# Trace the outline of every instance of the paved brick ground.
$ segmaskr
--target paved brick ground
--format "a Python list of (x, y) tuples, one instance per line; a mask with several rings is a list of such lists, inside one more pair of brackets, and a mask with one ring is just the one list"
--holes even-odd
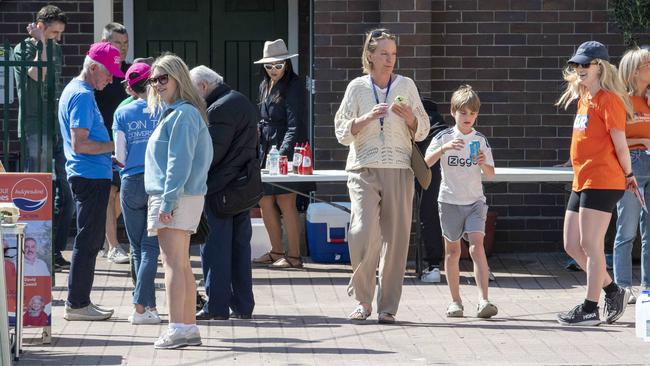
[[(584, 296), (585, 274), (565, 271), (562, 267), (566, 258), (563, 254), (494, 255), (489, 262), (498, 280), (491, 283), (491, 298), (499, 307), (499, 315), (491, 320), (479, 320), (475, 318), (447, 319), (444, 315), (449, 298), (446, 284), (423, 284), (410, 273), (406, 278), (397, 325), (381, 326), (376, 323), (376, 313), (364, 324), (353, 325), (345, 317), (355, 307), (345, 290), (350, 273), (349, 267), (340, 265), (307, 264), (305, 270), (282, 271), (254, 268), (254, 288), (257, 306), (254, 319), (200, 322), (204, 345), (174, 351), (153, 349), (152, 343), (167, 325), (131, 326), (126, 320), (131, 310), (131, 288), (127, 265), (114, 265), (100, 258), (92, 300), (100, 305), (116, 308), (116, 316), (108, 322), (68, 322), (62, 319), (63, 301), (66, 295), (66, 273), (57, 276), (54, 292), (53, 341), (51, 345), (41, 345), (38, 330), (26, 330), (24, 353), (20, 365), (231, 365), (405, 365), (460, 364), (650, 364), (650, 346), (634, 336), (634, 308), (630, 306), (624, 316), (614, 325), (569, 328), (559, 326), (555, 320), (555, 314), (576, 304)], [(467, 315), (472, 315), (476, 305), (476, 291), (470, 276), (470, 262), (464, 262), (461, 288)], [(160, 312), (166, 317), (163, 289), (157, 291)], [(198, 257), (194, 256), (192, 261), (198, 276), (199, 270)], [(162, 282), (161, 273), (156, 282)]]

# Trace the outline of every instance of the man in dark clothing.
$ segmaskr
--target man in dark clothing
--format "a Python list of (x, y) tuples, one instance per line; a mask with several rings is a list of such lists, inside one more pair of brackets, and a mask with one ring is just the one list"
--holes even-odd
[(197, 320), (217, 319), (224, 320), (230, 317), (241, 318), (251, 318), (254, 306), (254, 300), (252, 288), (251, 253), (250, 243), (252, 232), (249, 210), (233, 215), (221, 213), (215, 204), (215, 195), (225, 189), (246, 170), (247, 164), (256, 158), (258, 109), (244, 95), (230, 88), (216, 72), (204, 66), (197, 66), (190, 73), (193, 83), (201, 96), (206, 100), (209, 129), (212, 140), (214, 152), (213, 159), (207, 178), (208, 191), (206, 195), (205, 212), (210, 230), (206, 242), (201, 248), (202, 265), (208, 301), (196, 315)]
[[(47, 94), (47, 83), (38, 84), (38, 68), (33, 66), (28, 68), (15, 67), (16, 87), (21, 103), (19, 103), (19, 116), (18, 137), (24, 132), (26, 157), (24, 171), (33, 172), (45, 171), (46, 165), (44, 159), (47, 154), (39, 154), (38, 147), (48, 148), (52, 146), (50, 141), (45, 141), (47, 126), (42, 122), (47, 119), (39, 115), (38, 108), (39, 103), (43, 103), (43, 113), (53, 113), (53, 119), (57, 120), (58, 112), (55, 105), (55, 110), (48, 111), (43, 99)], [(55, 88), (55, 99), (57, 103), (63, 89), (61, 77), (62, 63), (62, 52), (59, 43), (67, 22), (67, 15), (57, 7), (52, 5), (47, 5), (40, 9), (36, 16), (35, 22), (28, 25), (27, 30), (30, 37), (26, 39), (24, 44), (19, 43), (15, 48), (12, 56), (15, 61), (47, 61), (47, 50), (46, 43), (48, 39), (53, 39), (53, 53)], [(54, 228), (53, 257), (53, 266), (56, 271), (69, 268), (70, 264), (62, 255), (62, 251), (66, 249), (68, 236), (74, 215), (74, 203), (71, 190), (66, 178), (65, 166), (66, 160), (63, 150), (63, 144), (57, 121), (57, 126), (53, 149), (55, 179), (54, 183), (55, 195), (55, 213), (53, 223)], [(42, 80), (46, 80), (47, 68), (42, 67)], [(43, 48), (41, 54), (37, 56), (37, 46), (40, 42)], [(21, 79), (25, 79), (24, 88)]]
[[(424, 270), (421, 279), (424, 282), (440, 282), (440, 264), (442, 261), (444, 253), (438, 208), (438, 197), (441, 180), (441, 175), (440, 165), (439, 161), (431, 167), (432, 175), (431, 183), (427, 190), (423, 190), (416, 181), (416, 191), (421, 201), (419, 214), (421, 229), (421, 238), (424, 243), (425, 252), (423, 257), (428, 263), (428, 268)], [(429, 100), (423, 100), (423, 105), (429, 117), (430, 123), (429, 135), (422, 142), (416, 142), (421, 151), (426, 151), (433, 137), (448, 127), (443, 118), (438, 112), (436, 104)]]
[[(114, 263), (120, 264), (129, 263), (129, 258), (118, 242), (117, 233), (117, 220), (121, 213), (119, 196), (120, 182), (119, 172), (113, 170), (112, 183), (106, 217), (106, 241), (109, 247), (101, 254), (106, 256), (108, 260)], [(95, 91), (95, 99), (106, 127), (109, 132), (109, 138), (113, 141), (112, 130), (114, 112), (122, 101), (128, 96), (122, 83), (125, 78), (114, 77), (112, 82), (102, 90)], [(125, 61), (127, 55), (129, 42), (128, 37), (127, 30), (122, 24), (111, 22), (104, 27), (101, 41), (109, 43), (120, 51), (120, 68), (123, 73), (126, 72), (131, 65)]]

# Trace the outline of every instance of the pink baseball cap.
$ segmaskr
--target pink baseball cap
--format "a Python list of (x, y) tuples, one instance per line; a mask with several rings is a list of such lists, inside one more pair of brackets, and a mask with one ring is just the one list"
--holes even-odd
[(125, 74), (125, 81), (128, 85), (130, 87), (141, 80), (146, 79), (150, 76), (150, 72), (151, 68), (148, 64), (141, 62), (135, 63), (129, 67)]
[(123, 78), (124, 74), (120, 68), (121, 64), (120, 51), (109, 43), (107, 42), (99, 42), (91, 45), (87, 55), (93, 60), (101, 64), (115, 77)]

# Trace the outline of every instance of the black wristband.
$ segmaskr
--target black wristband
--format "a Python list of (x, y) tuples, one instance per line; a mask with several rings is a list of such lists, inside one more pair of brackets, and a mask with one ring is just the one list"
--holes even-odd
[(630, 178), (634, 176), (634, 173), (632, 172), (628, 173), (630, 174), (625, 175), (625, 178)]

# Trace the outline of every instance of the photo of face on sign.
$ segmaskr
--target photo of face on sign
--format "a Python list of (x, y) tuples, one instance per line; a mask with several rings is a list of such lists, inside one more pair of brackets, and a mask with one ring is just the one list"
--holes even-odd
[(27, 226), (24, 247), (24, 276), (45, 276), (49, 277), (51, 272), (51, 239), (49, 234), (51, 231), (51, 225), (49, 221), (33, 221)]

